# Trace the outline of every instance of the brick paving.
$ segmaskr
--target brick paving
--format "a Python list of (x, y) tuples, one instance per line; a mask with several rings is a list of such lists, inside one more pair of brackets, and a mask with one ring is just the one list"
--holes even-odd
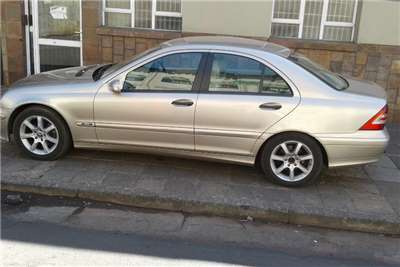
[(399, 167), (400, 149), (400, 128), (398, 124), (391, 124), (389, 128), (392, 138), (386, 153), (379, 162), (370, 165), (332, 169), (326, 172), (318, 184), (303, 188), (291, 189), (274, 185), (267, 180), (254, 168), (229, 164), (138, 154), (75, 150), (63, 159), (52, 162), (35, 161), (21, 155), (14, 145), (2, 143), (2, 164), (1, 177), (2, 189), (20, 191), (36, 192), (41, 194), (77, 197), (141, 207), (181, 211), (193, 213), (239, 217), (250, 216), (262, 220), (364, 231), (400, 234), (400, 171)]

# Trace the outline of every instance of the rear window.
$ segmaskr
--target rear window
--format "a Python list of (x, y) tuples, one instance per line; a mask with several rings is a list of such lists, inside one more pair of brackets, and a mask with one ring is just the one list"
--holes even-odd
[(333, 88), (340, 91), (346, 89), (349, 85), (347, 81), (343, 77), (328, 70), (323, 67), (300, 54), (291, 54), (288, 59), (295, 63), (299, 65), (316, 76), (321, 80), (326, 83)]

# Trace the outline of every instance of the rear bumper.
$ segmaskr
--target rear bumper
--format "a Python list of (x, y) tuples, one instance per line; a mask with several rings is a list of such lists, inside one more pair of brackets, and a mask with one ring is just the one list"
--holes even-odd
[(317, 138), (325, 148), (328, 158), (329, 167), (333, 167), (353, 165), (364, 164), (378, 161), (382, 155), (389, 141), (389, 136), (388, 131), (385, 129), (381, 131), (357, 131), (356, 133), (348, 134), (316, 135)]

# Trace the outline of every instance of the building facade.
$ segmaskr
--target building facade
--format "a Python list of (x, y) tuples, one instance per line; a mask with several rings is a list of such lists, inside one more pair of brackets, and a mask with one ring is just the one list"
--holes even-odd
[(394, 0), (196, 0), (24, 0), (16, 1), (2, 0), (1, 5), (1, 34), (2, 84), (7, 85), (28, 75), (48, 70), (71, 66), (121, 61), (169, 39), (197, 35), (229, 35), (266, 40), (284, 45), (307, 56), (333, 71), (376, 82), (387, 90), (391, 121), (400, 122), (400, 1)]

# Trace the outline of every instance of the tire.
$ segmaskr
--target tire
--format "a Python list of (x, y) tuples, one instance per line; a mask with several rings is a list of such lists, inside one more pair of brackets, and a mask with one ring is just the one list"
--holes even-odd
[(284, 133), (273, 137), (267, 141), (262, 150), (261, 153), (259, 165), (267, 178), (268, 178), (277, 184), (289, 187), (299, 187), (316, 182), (319, 178), (324, 166), (323, 159), (323, 155), (319, 144), (312, 138), (306, 135), (297, 133)]
[(13, 132), (15, 141), (23, 153), (32, 158), (38, 160), (56, 160), (63, 156), (69, 151), (72, 146), (72, 141), (69, 129), (62, 118), (58, 114), (51, 110), (44, 107), (37, 106), (33, 106), (27, 108), (17, 115), (13, 125)]

